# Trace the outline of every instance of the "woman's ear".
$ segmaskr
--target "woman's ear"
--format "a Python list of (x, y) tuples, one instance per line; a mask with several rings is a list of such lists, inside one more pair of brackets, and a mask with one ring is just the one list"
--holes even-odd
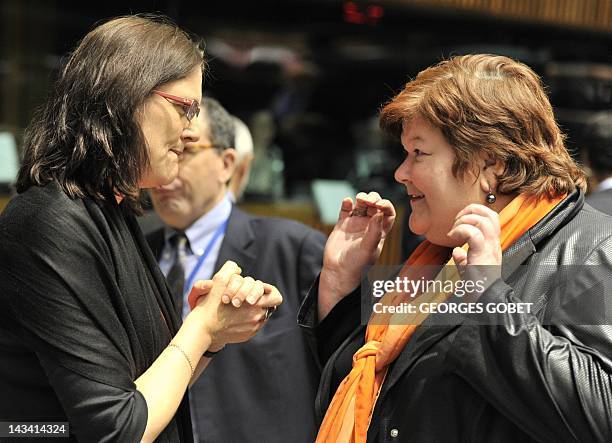
[(482, 157), (482, 172), (480, 176), (480, 182), (482, 191), (486, 193), (491, 192), (495, 192), (496, 186), (497, 188), (498, 177), (502, 175), (505, 169), (505, 164), (500, 160), (487, 155)]

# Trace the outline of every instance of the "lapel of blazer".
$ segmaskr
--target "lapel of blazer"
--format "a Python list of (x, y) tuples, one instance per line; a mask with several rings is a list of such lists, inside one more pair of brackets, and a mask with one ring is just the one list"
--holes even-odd
[(163, 229), (153, 233), (149, 238), (145, 238), (139, 226), (134, 217), (128, 217), (128, 221), (134, 234), (134, 240), (142, 252), (144, 262), (148, 269), (153, 280), (154, 288), (162, 314), (166, 320), (172, 336), (179, 330), (181, 324), (181, 320), (177, 313), (171, 293), (166, 280), (159, 267), (158, 262), (158, 252), (153, 250), (151, 242), (151, 237), (156, 242), (161, 244), (158, 247), (160, 255), (164, 242), (164, 238)]
[(165, 240), (164, 237), (164, 229), (163, 228), (154, 231), (146, 236), (146, 239), (153, 254), (157, 261), (159, 262), (162, 252)]
[(241, 267), (243, 276), (252, 275), (254, 270), (256, 257), (254, 249), (254, 245), (255, 233), (250, 225), (251, 217), (233, 205), (230, 215), (226, 232), (217, 259), (214, 272), (217, 272), (220, 268), (227, 260), (231, 260), (235, 262)]

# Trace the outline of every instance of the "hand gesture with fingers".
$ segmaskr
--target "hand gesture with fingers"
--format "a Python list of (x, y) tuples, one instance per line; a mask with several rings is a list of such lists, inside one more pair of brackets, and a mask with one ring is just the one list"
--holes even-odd
[(389, 200), (383, 199), (377, 192), (361, 193), (357, 194), (355, 204), (349, 197), (343, 200), (338, 220), (325, 246), (322, 274), (322, 278), (329, 276), (335, 280), (340, 292), (346, 291), (344, 295), (358, 285), (363, 267), (375, 263), (380, 255), (386, 237), (393, 225), (396, 214), (392, 204)]

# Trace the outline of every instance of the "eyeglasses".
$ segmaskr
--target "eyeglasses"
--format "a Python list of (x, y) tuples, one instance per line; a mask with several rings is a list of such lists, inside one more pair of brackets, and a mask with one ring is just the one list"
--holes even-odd
[(185, 116), (189, 122), (195, 117), (199, 115), (200, 111), (199, 105), (197, 101), (193, 99), (189, 99), (173, 95), (157, 90), (153, 90), (154, 93), (164, 98), (169, 102), (176, 105), (181, 106), (184, 110)]
[(214, 149), (220, 152), (228, 148), (224, 146), (211, 144), (201, 144), (195, 145), (185, 146), (182, 158), (187, 158), (192, 157), (199, 153), (210, 149)]

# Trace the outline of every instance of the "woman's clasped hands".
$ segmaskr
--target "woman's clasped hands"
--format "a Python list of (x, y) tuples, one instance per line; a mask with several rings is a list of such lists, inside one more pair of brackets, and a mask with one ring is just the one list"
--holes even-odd
[(256, 280), (251, 277), (243, 277), (241, 268), (233, 261), (227, 261), (211, 280), (200, 280), (195, 283), (189, 295), (189, 303), (192, 308), (191, 315), (200, 317), (204, 332), (210, 335), (212, 343), (209, 349), (213, 351), (221, 349), (225, 344), (243, 342), (248, 340), (260, 330), (277, 306), (284, 300), (275, 286)]

